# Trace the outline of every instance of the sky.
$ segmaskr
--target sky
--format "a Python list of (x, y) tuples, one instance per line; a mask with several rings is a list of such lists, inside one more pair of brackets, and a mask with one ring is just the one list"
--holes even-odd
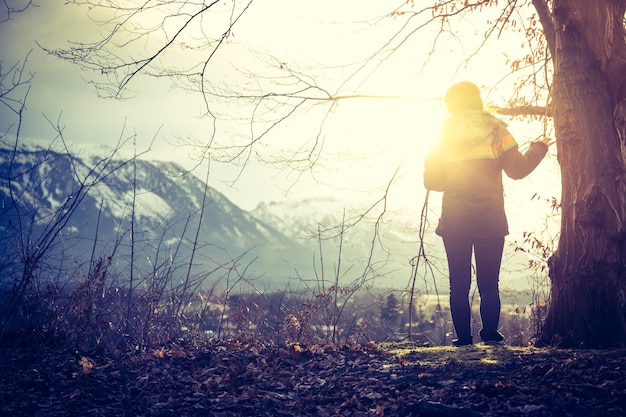
[[(440, 98), (450, 84), (468, 79), (487, 87), (507, 72), (504, 55), (520, 44), (517, 38), (506, 44), (506, 34), (497, 47), (474, 58), (469, 66), (463, 66), (464, 59), (482, 39), (483, 27), (464, 20), (457, 29), (464, 35), (450, 34), (440, 40), (431, 56), (432, 34), (427, 29), (422, 38), (414, 37), (401, 46), (391, 44), (387, 49), (399, 47), (386, 61), (375, 61), (339, 90), (339, 80), (350, 72), (344, 64), (356, 62), (382, 48), (403, 22), (402, 17), (389, 17), (395, 3), (354, 0), (321, 0), (314, 2), (286, 0), (256, 0), (234, 29), (228, 44), (216, 56), (210, 69), (213, 79), (241, 85), (251, 80), (241, 74), (242, 68), (263, 78), (269, 74), (252, 52), (270, 55), (296, 71), (314, 71), (319, 86), (343, 93), (370, 97), (340, 100), (334, 107), (312, 106), (288, 119), (259, 142), (246, 166), (220, 162), (220, 152), (211, 155), (209, 184), (244, 209), (251, 210), (262, 201), (324, 197), (344, 198), (347, 204), (367, 204), (378, 199), (396, 171), (397, 175), (389, 191), (389, 206), (418, 213), (424, 197), (422, 182), (423, 158), (437, 137), (439, 126), (445, 116)], [(88, 81), (98, 76), (45, 53), (40, 46), (51, 49), (67, 48), (70, 42), (94, 42), (105, 32), (87, 16), (88, 8), (65, 4), (65, 0), (46, 0), (0, 24), (0, 56), (3, 72), (28, 55), (27, 71), (33, 72), (20, 137), (21, 141), (48, 145), (55, 137), (54, 125), (62, 126), (65, 141), (75, 153), (98, 152), (102, 147), (113, 146), (121, 138), (134, 138), (122, 150), (128, 155), (151, 147), (147, 159), (174, 160), (188, 169), (197, 165), (198, 148), (186, 147), (181, 143), (206, 143), (211, 139), (212, 122), (201, 117), (205, 110), (203, 98), (196, 92), (185, 91), (162, 78), (136, 78), (127, 86), (131, 92), (125, 101), (99, 97)], [(558, 197), (555, 156), (530, 181), (510, 186), (519, 200), (510, 203), (515, 216), (526, 213), (534, 193)], [(320, 131), (324, 149), (315, 168), (301, 173), (292, 167), (266, 162), (312, 141)], [(220, 144), (240, 143), (239, 135), (249, 134), (249, 125), (229, 121), (222, 124), (217, 139)], [(541, 125), (511, 123), (511, 131), (522, 146), (541, 134)], [(4, 107), (0, 111), (0, 127), (7, 141), (15, 131), (15, 116)], [(486, 101), (502, 105), (506, 93), (484, 89)], [(244, 107), (215, 105), (220, 114), (247, 114)], [(180, 52), (169, 59), (171, 65), (185, 65), (192, 58)], [(144, 25), (155, 24), (160, 16), (145, 17)], [(207, 22), (207, 27), (220, 29), (218, 19)], [(90, 17), (101, 17), (92, 10)]]

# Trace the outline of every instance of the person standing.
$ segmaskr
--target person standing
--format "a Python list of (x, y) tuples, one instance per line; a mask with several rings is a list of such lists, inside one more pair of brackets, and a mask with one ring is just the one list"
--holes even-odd
[(473, 341), (471, 330), (471, 310), (469, 294), (471, 284), (472, 252), (475, 260), (476, 276), (480, 299), (480, 313), (482, 328), (479, 333), (483, 343), (502, 342), (505, 338), (498, 330), (501, 305), (499, 291), (499, 277), (505, 237), (508, 233), (508, 224), (504, 208), (502, 172), (512, 179), (521, 179), (530, 174), (543, 159), (553, 141), (547, 137), (532, 143), (527, 151), (522, 154), (504, 122), (484, 111), (480, 90), (475, 84), (465, 81), (450, 86), (444, 97), (444, 102), (450, 117), (443, 122), (440, 139), (435, 147), (426, 158), (424, 168), (424, 186), (430, 190), (443, 192), (441, 216), (436, 231), (443, 241), (448, 263), (450, 287), (450, 307), (457, 338), (453, 342), (454, 346), (472, 345)]

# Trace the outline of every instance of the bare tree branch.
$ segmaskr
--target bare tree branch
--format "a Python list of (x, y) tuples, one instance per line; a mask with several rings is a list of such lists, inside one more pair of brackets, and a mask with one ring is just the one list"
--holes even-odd
[(502, 115), (511, 116), (534, 116), (549, 117), (553, 117), (553, 112), (551, 106), (546, 107), (538, 106), (519, 106), (515, 107), (491, 107), (495, 112)]
[(543, 32), (551, 52), (554, 53), (555, 49), (555, 33), (554, 20), (548, 6), (548, 0), (531, 0), (536, 10), (542, 25)]
[(39, 7), (34, 4), (32, 0), (28, 0), (25, 4), (13, 4), (16, 3), (14, 0), (2, 0), (0, 3), (0, 24), (8, 21), (14, 18), (13, 16), (17, 14), (26, 11), (30, 7)]

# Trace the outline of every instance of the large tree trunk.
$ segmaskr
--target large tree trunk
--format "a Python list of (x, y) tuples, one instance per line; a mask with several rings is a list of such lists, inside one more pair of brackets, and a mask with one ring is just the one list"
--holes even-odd
[(620, 0), (554, 0), (551, 16), (542, 16), (542, 25), (550, 24), (546, 31), (551, 49), (554, 67), (553, 104), (558, 156), (562, 178), (562, 223), (558, 249), (550, 260), (551, 304), (540, 338), (542, 342), (564, 346), (591, 347), (606, 347), (626, 344), (626, 182), (623, 121), (626, 117), (623, 90), (626, 85), (626, 57), (624, 35), (624, 2)]

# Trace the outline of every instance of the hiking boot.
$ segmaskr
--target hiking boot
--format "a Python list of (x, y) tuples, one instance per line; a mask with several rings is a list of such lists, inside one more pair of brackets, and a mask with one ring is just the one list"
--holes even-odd
[(473, 341), (471, 335), (469, 338), (458, 339), (454, 339), (452, 342), (453, 346), (457, 347), (471, 345), (473, 344)]
[(498, 343), (503, 341), (504, 340), (504, 336), (496, 330), (494, 329), (482, 329), (479, 333), (481, 338), (483, 342), (488, 343)]

